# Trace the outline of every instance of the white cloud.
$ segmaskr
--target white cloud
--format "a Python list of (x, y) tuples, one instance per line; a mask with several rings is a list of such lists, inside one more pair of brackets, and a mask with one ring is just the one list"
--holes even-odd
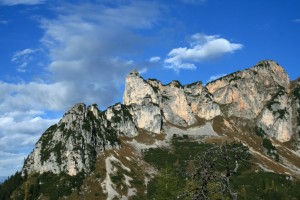
[(5, 113), (15, 111), (45, 110), (64, 110), (71, 106), (71, 105), (75, 103), (71, 98), (77, 95), (71, 93), (76, 93), (75, 89), (74, 91), (75, 86), (70, 83), (64, 82), (57, 82), (52, 84), (32, 82), (28, 83), (19, 83), (17, 84), (0, 82), (0, 109), (1, 113)]
[(218, 75), (214, 75), (209, 78), (206, 83), (208, 83), (222, 77), (226, 76), (228, 74), (216, 74)]
[(26, 49), (25, 49), (21, 51), (16, 52), (13, 56), (12, 61), (15, 61), (19, 59), (20, 57), (29, 55), (34, 53), (36, 50), (33, 50), (28, 48)]
[(31, 61), (33, 60), (34, 56), (34, 54), (39, 50), (35, 50), (27, 48), (21, 51), (16, 52), (12, 57), (11, 61), (17, 64), (18, 64), (18, 66), (17, 70), (20, 72), (26, 72), (27, 70), (26, 68)]
[(143, 68), (138, 71), (140, 73), (138, 74), (143, 74), (147, 73), (148, 69), (147, 68)]
[(132, 1), (135, 3), (110, 7), (106, 7), (102, 5), (89, 4), (75, 5), (68, 5), (59, 11), (59, 16), (53, 20), (45, 19), (42, 22), (42, 27), (45, 33), (41, 41), (46, 47), (50, 53), (50, 57), (51, 61), (48, 70), (53, 75), (54, 81), (60, 82), (63, 81), (68, 83), (70, 87), (74, 92), (70, 98), (74, 101), (82, 101), (88, 103), (92, 103), (96, 102), (102, 106), (109, 106), (120, 94), (120, 84), (123, 84), (124, 78), (133, 68), (141, 69), (145, 66), (138, 66), (131, 60), (125, 59), (128, 57), (138, 53), (141, 47), (147, 43), (147, 38), (137, 33), (138, 29), (148, 29), (155, 25), (160, 15), (159, 5), (152, 3), (148, 3), (137, 1)]
[(0, 169), (1, 175), (10, 175), (21, 169), (24, 159), (30, 152), (35, 144), (47, 127), (58, 122), (58, 119), (51, 119), (43, 118), (39, 116), (44, 112), (40, 111), (36, 111), (32, 110), (27, 112), (19, 112), (5, 113), (0, 116)]
[[(24, 155), (30, 152), (33, 145), (47, 128), (59, 119), (47, 118), (47, 111), (53, 111), (64, 112), (74, 104), (82, 101), (87, 104), (96, 103), (101, 107), (107, 107), (120, 97), (120, 85), (124, 84), (124, 79), (128, 72), (134, 68), (145, 73), (148, 69), (144, 66), (136, 66), (135, 61), (127, 58), (139, 53), (149, 43), (150, 39), (139, 34), (139, 30), (152, 28), (160, 18), (160, 8), (158, 4), (138, 1), (133, 1), (133, 3), (117, 5), (109, 7), (99, 4), (91, 4), (87, 3), (70, 5), (64, 4), (55, 10), (57, 17), (50, 19), (41, 19), (41, 28), (45, 32), (41, 40), (43, 50), (27, 49), (17, 52), (12, 56), (11, 61), (19, 65), (19, 70), (26, 70), (27, 63), (34, 62), (35, 53), (48, 52), (49, 64), (46, 68), (46, 80), (42, 81), (21, 82), (15, 83), (0, 82), (0, 149), (5, 153), (10, 153), (13, 159), (7, 159), (0, 155), (0, 172), (8, 175), (17, 169), (8, 167), (22, 165)], [(30, 1), (13, 1), (10, 5), (25, 3)], [(9, 1), (0, 1), (0, 5), (5, 3)], [(37, 3), (42, 1), (32, 1)]]
[(20, 169), (20, 167), (23, 163), (23, 158), (30, 153), (34, 145), (40, 137), (43, 132), (51, 125), (59, 120), (55, 118), (48, 118), (45, 112), (47, 110), (58, 110), (63, 108), (68, 104), (70, 100), (66, 99), (69, 91), (67, 86), (62, 83), (49, 84), (32, 82), (30, 83), (21, 83), (17, 84), (0, 82), (0, 150), (7, 153), (12, 153), (14, 156), (10, 158), (5, 158), (0, 156), (0, 172), (6, 175), (9, 175)]
[(23, 153), (8, 153), (1, 150), (0, 151), (0, 168), (1, 176), (9, 176), (13, 174), (17, 171), (20, 171), (22, 167), (22, 164), (27, 155)]
[(162, 59), (161, 58), (156, 56), (157, 57), (151, 57), (149, 60), (149, 62), (154, 63), (158, 62)]
[(0, 117), (0, 129), (1, 131), (0, 146), (3, 147), (2, 150), (15, 151), (16, 147), (31, 145), (32, 146), (37, 141), (40, 136), (45, 130), (46, 128), (55, 123), (59, 120), (55, 119), (44, 119), (38, 116), (37, 117), (21, 119), (20, 121), (15, 121), (15, 119), (11, 117)]
[(217, 35), (208, 35), (197, 33), (191, 37), (190, 47), (182, 47), (176, 48), (172, 50), (168, 53), (168, 57), (165, 60), (166, 67), (178, 71), (181, 69), (195, 69), (196, 67), (195, 63), (197, 63), (214, 58), (219, 57), (225, 54), (231, 53), (244, 47), (242, 44), (232, 43), (226, 39), (222, 38)]
[(20, 5), (20, 4), (25, 5), (35, 5), (44, 3), (47, 0), (0, 0), (0, 5), (5, 5), (9, 6)]

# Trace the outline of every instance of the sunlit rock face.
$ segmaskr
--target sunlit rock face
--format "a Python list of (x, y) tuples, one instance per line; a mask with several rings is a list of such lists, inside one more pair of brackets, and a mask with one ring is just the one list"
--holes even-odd
[(150, 84), (145, 81), (139, 74), (136, 70), (134, 70), (127, 76), (126, 80), (125, 89), (123, 97), (123, 101), (125, 105), (136, 104), (141, 104), (144, 100), (144, 98), (149, 98), (151, 102), (158, 104), (159, 102), (157, 95), (154, 90), (150, 85)]
[[(236, 72), (209, 83), (204, 87), (201, 81), (186, 85), (181, 85), (180, 81), (173, 81), (168, 84), (163, 84), (159, 81), (154, 79), (144, 80), (135, 69), (127, 77), (123, 99), (123, 103), (116, 103), (103, 111), (99, 110), (96, 104), (89, 106), (81, 103), (73, 106), (58, 123), (46, 130), (25, 162), (22, 173), (36, 173), (52, 172), (56, 174), (63, 172), (73, 176), (81, 172), (88, 173), (93, 171), (96, 156), (108, 150), (122, 147), (120, 139), (122, 137), (132, 140), (142, 132), (150, 135), (165, 134), (163, 127), (168, 126), (169, 130), (183, 131), (188, 130), (202, 130), (205, 134), (214, 132), (206, 127), (212, 126), (217, 116), (222, 116), (225, 126), (230, 127), (242, 128), (240, 121), (246, 121), (248, 129), (253, 130), (258, 127), (262, 130), (266, 137), (271, 137), (281, 142), (289, 141), (294, 138), (300, 141), (300, 80), (290, 82), (288, 77), (283, 68), (273, 61), (263, 61), (251, 68)], [(206, 128), (201, 127), (204, 121)]]
[(232, 116), (244, 118), (249, 119), (255, 119), (259, 114), (262, 110), (267, 102), (271, 100), (273, 96), (277, 93), (278, 89), (283, 88), (287, 91), (289, 84), (289, 79), (283, 68), (273, 61), (262, 61), (255, 66), (251, 68), (231, 74), (207, 84), (207, 89), (214, 97), (215, 102), (222, 106), (224, 114), (229, 117)]
[(125, 105), (137, 104), (141, 104), (144, 102), (150, 102), (159, 106), (166, 120), (174, 124), (178, 124), (182, 126), (192, 125), (196, 120), (191, 108), (188, 104), (187, 99), (182, 86), (178, 81), (174, 81), (167, 85), (162, 85), (160, 81), (154, 80), (144, 80), (136, 71), (132, 71), (126, 78), (126, 85), (124, 94), (123, 101)]
[(174, 81), (169, 84), (164, 86), (163, 87), (161, 93), (161, 99), (160, 106), (162, 109), (165, 119), (170, 122), (174, 124), (177, 124), (182, 126), (186, 126), (194, 124), (196, 120), (191, 108), (188, 104), (187, 98), (183, 88), (179, 82), (175, 81)]
[(154, 133), (158, 134), (161, 132), (162, 122), (162, 117), (160, 109), (158, 105), (151, 102), (143, 102), (142, 104), (136, 105), (138, 104), (132, 105), (132, 107), (131, 111), (133, 118), (133, 120), (138, 128)]

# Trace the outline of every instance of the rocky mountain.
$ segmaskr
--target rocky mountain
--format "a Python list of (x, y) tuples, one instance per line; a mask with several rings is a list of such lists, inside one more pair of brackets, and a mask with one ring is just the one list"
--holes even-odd
[[(117, 103), (103, 111), (99, 110), (96, 104), (88, 106), (82, 103), (74, 105), (58, 123), (48, 128), (36, 144), (33, 151), (26, 160), (21, 175), (27, 177), (36, 174), (54, 173), (58, 175), (63, 173), (69, 176), (77, 176), (84, 173), (85, 181), (80, 194), (71, 194), (71, 199), (82, 198), (91, 199), (90, 194), (94, 193), (97, 199), (126, 199), (143, 194), (147, 189), (148, 184), (157, 172), (157, 168), (145, 161), (143, 154), (147, 149), (164, 148), (170, 146), (174, 137), (188, 137), (195, 141), (210, 143), (220, 143), (226, 141), (237, 141), (248, 147), (251, 153), (255, 158), (255, 165), (264, 171), (270, 171), (295, 177), (300, 177), (300, 79), (292, 82), (282, 67), (274, 61), (265, 60), (248, 69), (227, 75), (204, 85), (200, 82), (183, 85), (177, 80), (165, 85), (156, 79), (145, 80), (135, 69), (128, 75), (122, 103)], [(117, 184), (116, 179), (122, 180)]]

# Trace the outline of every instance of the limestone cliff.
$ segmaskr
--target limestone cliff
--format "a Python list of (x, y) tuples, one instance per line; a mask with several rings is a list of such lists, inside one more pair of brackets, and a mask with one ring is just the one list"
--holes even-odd
[(290, 94), (291, 92), (292, 110), (292, 118), (293, 132), (295, 133), (294, 138), (298, 140), (300, 140), (300, 77), (299, 79), (293, 82), (292, 81), (291, 87)]
[(280, 89), (275, 96), (270, 100), (260, 114), (257, 120), (257, 124), (259, 128), (260, 126), (264, 132), (268, 135), (277, 139), (278, 141), (285, 142), (290, 140), (292, 135), (292, 113), (291, 100), (289, 97), (287, 92), (286, 92), (283, 87), (281, 91)]
[[(263, 61), (251, 68), (236, 72), (209, 83), (204, 87), (201, 82), (183, 85), (178, 81), (173, 81), (168, 84), (163, 84), (159, 81), (154, 79), (145, 80), (135, 69), (127, 76), (125, 89), (122, 103), (118, 103), (109, 107), (104, 111), (100, 111), (96, 105), (88, 106), (81, 104), (77, 104), (66, 113), (59, 123), (50, 127), (36, 144), (34, 150), (26, 160), (23, 169), (23, 174), (36, 172), (41, 173), (49, 171), (55, 173), (65, 172), (70, 175), (75, 175), (81, 172), (90, 173), (93, 169), (96, 156), (108, 149), (113, 149), (121, 147), (120, 136), (130, 139), (138, 137), (141, 133), (149, 135), (142, 135), (152, 141), (155, 137), (167, 134), (173, 135), (170, 130), (175, 130), (179, 133), (186, 131), (193, 132), (193, 135), (203, 135), (207, 133), (199, 133), (195, 130), (209, 130), (201, 127), (201, 123), (208, 127), (213, 127), (221, 133), (228, 128), (238, 130), (243, 129), (252, 134), (257, 127), (267, 136), (281, 142), (289, 141), (293, 138), (299, 139), (300, 127), (300, 80), (296, 81), (291, 84), (288, 77), (283, 68), (273, 61)], [(220, 120), (224, 122), (224, 127), (219, 127), (215, 124), (220, 124)]]
[(106, 119), (110, 122), (111, 122), (111, 127), (113, 127), (119, 133), (121, 133), (129, 137), (135, 136), (139, 133), (138, 132), (136, 125), (133, 121), (132, 116), (130, 113), (130, 107), (128, 107), (119, 103), (118, 103), (113, 106), (109, 107), (105, 112)]
[(141, 104), (143, 102), (150, 102), (159, 106), (166, 120), (174, 124), (178, 124), (184, 126), (190, 125), (196, 122), (195, 118), (187, 101), (186, 96), (182, 87), (180, 83), (176, 81), (172, 82), (167, 85), (162, 85), (160, 81), (155, 80), (151, 80), (145, 81), (135, 70), (127, 76), (126, 81), (126, 85), (124, 94), (123, 101), (125, 105), (137, 104)]
[(58, 124), (56, 124), (47, 129), (35, 146), (34, 150), (26, 160), (23, 169), (23, 173), (31, 173), (36, 172), (41, 173), (50, 171), (56, 174), (61, 172), (65, 172), (70, 175), (75, 175), (79, 172), (84, 172), (88, 173), (92, 171), (97, 153), (109, 148), (116, 147), (118, 143), (117, 133), (110, 126), (104, 115), (98, 111), (96, 104), (88, 107), (83, 104), (77, 104), (65, 114)]
[(273, 61), (262, 61), (255, 66), (251, 68), (231, 74), (209, 83), (206, 86), (209, 92), (213, 95), (216, 102), (223, 107), (222, 112), (228, 117), (232, 116), (249, 119), (255, 119), (263, 109), (267, 102), (271, 100), (276, 93), (277, 93), (279, 89), (283, 88), (287, 91), (289, 84), (289, 79), (283, 68)]

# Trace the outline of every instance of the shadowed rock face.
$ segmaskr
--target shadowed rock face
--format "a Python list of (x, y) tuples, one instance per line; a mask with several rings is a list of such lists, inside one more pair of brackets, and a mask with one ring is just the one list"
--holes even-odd
[(269, 102), (268, 102), (266, 107), (264, 107), (257, 120), (257, 125), (263, 129), (266, 134), (277, 139), (278, 141), (285, 142), (290, 140), (292, 135), (292, 111), (291, 100), (285, 90), (284, 89), (279, 91), (278, 92)]
[(99, 111), (96, 106), (91, 106), (87, 107), (83, 104), (77, 104), (69, 110), (63, 117), (58, 124), (50, 127), (42, 136), (35, 146), (34, 150), (26, 160), (23, 169), (23, 173), (27, 172), (28, 173), (37, 172), (42, 173), (48, 171), (55, 173), (65, 172), (71, 175), (75, 175), (79, 172), (83, 171), (88, 173), (92, 170), (93, 164), (96, 158), (96, 153), (102, 151), (106, 148), (111, 148), (116, 145), (116, 140), (111, 139), (111, 137), (114, 133), (108, 134), (107, 120), (104, 117)]
[(300, 138), (300, 78), (297, 78), (299, 79), (293, 82), (292, 83), (290, 88), (291, 88), (290, 94), (291, 92), (292, 112), (292, 117), (293, 133), (295, 133), (294, 136), (297, 140), (298, 139)]
[(119, 103), (109, 107), (104, 111), (99, 111), (97, 105), (87, 106), (83, 104), (77, 104), (67, 112), (58, 124), (50, 127), (36, 144), (35, 148), (25, 162), (22, 173), (43, 172), (50, 171), (57, 174), (61, 172), (65, 172), (71, 175), (75, 175), (80, 172), (91, 173), (97, 154), (108, 149), (118, 148), (120, 144), (119, 136), (125, 136), (129, 138), (138, 136), (141, 130), (156, 135), (163, 133), (162, 127), (165, 123), (175, 127), (180, 127), (184, 130), (192, 126), (198, 126), (199, 118), (212, 125), (214, 117), (220, 116), (229, 121), (233, 118), (242, 121), (246, 121), (262, 130), (267, 136), (272, 137), (281, 142), (289, 141), (294, 136), (299, 139), (300, 127), (300, 81), (293, 82), (291, 88), (289, 79), (283, 68), (273, 61), (263, 61), (251, 68), (231, 74), (209, 83), (205, 86), (198, 82), (183, 86), (176, 80), (164, 86), (160, 81), (154, 79), (144, 80), (135, 69), (127, 77), (123, 100), (123, 104)]

